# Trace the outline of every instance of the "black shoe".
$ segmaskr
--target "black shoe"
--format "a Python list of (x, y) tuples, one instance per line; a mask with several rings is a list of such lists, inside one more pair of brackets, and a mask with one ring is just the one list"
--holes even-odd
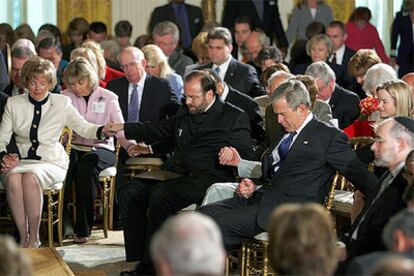
[(133, 268), (131, 270), (123, 271), (120, 274), (120, 276), (128, 276), (147, 275), (155, 275), (155, 270), (152, 264), (144, 263), (143, 264), (142, 262), (138, 264)]

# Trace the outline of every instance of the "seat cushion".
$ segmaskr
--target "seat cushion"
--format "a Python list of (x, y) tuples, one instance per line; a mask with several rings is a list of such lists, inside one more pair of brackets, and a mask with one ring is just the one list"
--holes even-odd
[(127, 159), (126, 163), (124, 164), (129, 165), (148, 165), (157, 166), (161, 166), (163, 163), (162, 159), (158, 158), (148, 157), (133, 157), (135, 158), (131, 158)]
[(109, 167), (105, 169), (99, 173), (99, 177), (112, 177), (116, 176), (117, 172), (117, 171), (116, 167)]
[(269, 236), (268, 232), (263, 232), (259, 234), (254, 237), (256, 240), (261, 241), (269, 241)]
[(335, 191), (334, 206), (335, 210), (340, 212), (347, 213), (351, 213), (352, 207), (354, 202), (354, 198), (353, 197), (354, 193), (350, 191), (336, 190)]

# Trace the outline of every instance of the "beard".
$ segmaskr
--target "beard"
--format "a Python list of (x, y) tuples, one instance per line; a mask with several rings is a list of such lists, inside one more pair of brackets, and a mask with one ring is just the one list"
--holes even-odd
[(383, 152), (384, 153), (380, 156), (375, 156), (374, 164), (378, 167), (388, 167), (388, 166), (393, 159), (397, 151), (397, 147), (390, 147), (390, 148)]

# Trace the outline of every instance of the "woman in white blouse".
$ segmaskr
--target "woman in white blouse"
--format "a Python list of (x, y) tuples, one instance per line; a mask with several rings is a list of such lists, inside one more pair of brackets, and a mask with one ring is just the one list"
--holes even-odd
[[(52, 63), (39, 57), (33, 57), (23, 66), (21, 74), (23, 83), (30, 93), (9, 98), (3, 116), (0, 126), (0, 172), (6, 173), (6, 180), (7, 200), (20, 235), (20, 246), (25, 247), (40, 247), (39, 232), (43, 202), (43, 190), (53, 187), (60, 188), (66, 176), (69, 160), (59, 139), (61, 131), (65, 126), (72, 128), (83, 136), (91, 139), (101, 137), (101, 128), (97, 125), (87, 122), (72, 105), (70, 98), (57, 94), (52, 94), (48, 92), (56, 85), (56, 71)], [(19, 154), (8, 153), (6, 148), (13, 133), (14, 133)]]

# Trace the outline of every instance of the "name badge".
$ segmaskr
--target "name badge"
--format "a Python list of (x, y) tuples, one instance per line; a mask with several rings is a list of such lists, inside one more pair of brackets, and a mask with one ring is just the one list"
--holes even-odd
[(92, 112), (95, 113), (105, 113), (105, 102), (94, 102), (92, 108)]

